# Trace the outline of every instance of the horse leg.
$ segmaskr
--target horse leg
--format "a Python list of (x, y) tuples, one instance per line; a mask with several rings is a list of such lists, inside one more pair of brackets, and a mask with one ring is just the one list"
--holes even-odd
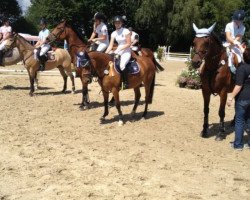
[(37, 72), (30, 71), (32, 72), (28, 71), (29, 72), (30, 86), (30, 91), (29, 95), (32, 96), (33, 96), (33, 94), (35, 90), (34, 84), (35, 80), (35, 73)]
[(207, 91), (203, 90), (202, 91), (204, 102), (204, 118), (203, 129), (201, 133), (201, 137), (206, 138), (208, 137), (208, 132), (209, 120), (208, 115), (209, 117), (209, 109), (210, 99), (211, 93)]
[(88, 89), (88, 87), (87, 86), (83, 86), (82, 91), (82, 102), (79, 108), (82, 110), (85, 110), (89, 108), (88, 104), (89, 105)]
[(67, 72), (67, 74), (70, 78), (72, 83), (72, 93), (75, 93), (75, 80), (73, 75), (71, 71), (69, 72)]
[(61, 75), (62, 75), (64, 82), (64, 84), (62, 92), (63, 92), (64, 94), (67, 89), (67, 74), (65, 72), (63, 67), (61, 66), (56, 67), (59, 69)]
[(104, 113), (101, 119), (101, 120), (105, 120), (105, 117), (108, 116), (109, 112), (108, 108), (109, 104), (109, 100), (108, 102), (109, 98), (109, 92), (107, 92), (103, 90), (102, 89), (103, 93), (102, 91), (104, 99)]
[(121, 110), (121, 106), (119, 98), (119, 90), (117, 88), (113, 88), (112, 91), (116, 104), (117, 112), (118, 110), (119, 118), (118, 125), (121, 126), (124, 124), (123, 119), (123, 115)]
[(136, 87), (135, 89), (134, 87), (135, 99), (134, 106), (131, 113), (131, 114), (134, 119), (135, 115), (140, 99), (141, 96), (140, 87)]
[(36, 82), (35, 89), (38, 90), (39, 88), (39, 81), (38, 83), (39, 75), (37, 71), (35, 74), (35, 84)]
[(225, 107), (227, 99), (227, 93), (226, 91), (222, 91), (220, 94), (220, 106), (219, 110), (220, 124), (219, 131), (215, 139), (216, 141), (220, 141), (224, 139), (226, 137), (224, 136), (225, 130), (225, 126), (224, 122), (225, 114)]
[(115, 100), (113, 96), (109, 102), (109, 106), (113, 107), (115, 102)]

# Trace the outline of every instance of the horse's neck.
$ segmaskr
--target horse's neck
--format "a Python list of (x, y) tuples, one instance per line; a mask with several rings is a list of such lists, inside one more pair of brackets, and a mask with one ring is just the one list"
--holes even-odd
[[(205, 63), (207, 63), (207, 65), (205, 66), (212, 66), (215, 70), (218, 66), (221, 58), (221, 56), (223, 52), (223, 46), (218, 43), (218, 42), (214, 40), (216, 39), (212, 39), (212, 41), (210, 45), (212, 49), (210, 50), (206, 59), (205, 58)], [(207, 67), (205, 67), (207, 68), (209, 67)]]
[(26, 41), (24, 39), (20, 38), (18, 40), (17, 47), (21, 56), (22, 56), (24, 59), (25, 55), (33, 53), (34, 47)]
[(69, 28), (69, 34), (67, 36), (66, 40), (69, 46), (69, 48), (72, 48), (74, 46), (81, 48), (86, 48), (87, 45), (83, 42), (71, 28)]

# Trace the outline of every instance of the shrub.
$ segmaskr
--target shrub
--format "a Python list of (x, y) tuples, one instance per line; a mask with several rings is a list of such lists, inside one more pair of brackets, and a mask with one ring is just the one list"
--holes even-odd
[(161, 62), (163, 60), (164, 56), (164, 48), (159, 46), (157, 50), (157, 57)]

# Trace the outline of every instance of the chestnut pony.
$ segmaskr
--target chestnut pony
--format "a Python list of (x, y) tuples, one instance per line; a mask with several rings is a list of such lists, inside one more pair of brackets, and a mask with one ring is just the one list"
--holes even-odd
[[(204, 101), (204, 118), (203, 129), (201, 133), (202, 138), (208, 137), (208, 131), (209, 121), (208, 117), (209, 113), (209, 107), (211, 94), (220, 96), (220, 103), (219, 112), (220, 122), (219, 131), (215, 139), (218, 141), (224, 139), (225, 135), (224, 136), (225, 128), (224, 122), (225, 114), (225, 107), (227, 99), (227, 93), (232, 92), (234, 84), (230, 70), (228, 66), (228, 58), (226, 50), (222, 45), (220, 41), (217, 36), (213, 33), (214, 25), (207, 29), (198, 29), (194, 23), (193, 27), (196, 33), (196, 36), (193, 42), (194, 44), (194, 56), (192, 60), (193, 67), (198, 69), (200, 67), (200, 74), (202, 85), (202, 93)], [(237, 60), (234, 60), (235, 63), (237, 67)]]
[[(49, 36), (47, 37), (48, 41), (62, 40), (66, 40), (69, 46), (69, 51), (71, 56), (72, 62), (72, 63), (76, 64), (76, 60), (77, 60), (76, 54), (79, 52), (83, 52), (88, 51), (88, 44), (81, 40), (77, 34), (72, 28), (66, 21), (67, 20), (62, 20), (53, 30)], [(92, 82), (91, 76), (84, 76), (90, 72), (85, 70), (87, 69), (86, 68), (78, 68), (76, 69), (78, 76), (79, 74), (82, 84), (82, 102), (80, 106), (81, 109), (85, 109), (88, 108), (89, 101), (88, 92), (88, 84)], [(158, 70), (162, 71), (164, 70), (161, 66), (155, 59), (153, 53), (150, 49), (144, 48), (141, 49), (142, 55), (144, 57), (149, 57), (157, 68)]]

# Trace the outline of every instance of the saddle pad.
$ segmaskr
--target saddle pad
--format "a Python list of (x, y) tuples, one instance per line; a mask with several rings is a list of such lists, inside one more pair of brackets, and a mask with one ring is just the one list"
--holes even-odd
[(8, 50), (6, 53), (5, 51), (5, 56), (4, 54), (5, 58), (9, 58), (13, 56), (13, 49)]
[(48, 51), (47, 53), (47, 57), (49, 61), (54, 61), (55, 59), (55, 52), (53, 51)]
[[(134, 60), (133, 61), (129, 61), (129, 62), (126, 66), (126, 67), (128, 74), (130, 74), (134, 75), (139, 73), (140, 71), (140, 67), (138, 63)], [(121, 74), (122, 72), (120, 69), (120, 61), (117, 61), (116, 59), (115, 64), (115, 68), (117, 72)]]
[(79, 68), (83, 68), (85, 67), (89, 64), (89, 60), (90, 60), (88, 56), (84, 52), (80, 52), (76, 54), (77, 58), (77, 65), (75, 65)]

